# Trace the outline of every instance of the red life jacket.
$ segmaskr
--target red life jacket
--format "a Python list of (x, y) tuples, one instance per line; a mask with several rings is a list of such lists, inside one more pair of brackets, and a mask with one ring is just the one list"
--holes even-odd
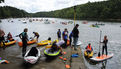
[(92, 51), (91, 45), (89, 46), (88, 44), (87, 49), (88, 50)]

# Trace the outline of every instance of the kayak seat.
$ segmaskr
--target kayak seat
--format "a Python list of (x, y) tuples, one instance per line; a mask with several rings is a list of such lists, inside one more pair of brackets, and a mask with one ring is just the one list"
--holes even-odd
[(38, 51), (36, 47), (32, 47), (29, 53), (28, 52), (28, 56), (35, 56), (36, 57), (38, 53)]

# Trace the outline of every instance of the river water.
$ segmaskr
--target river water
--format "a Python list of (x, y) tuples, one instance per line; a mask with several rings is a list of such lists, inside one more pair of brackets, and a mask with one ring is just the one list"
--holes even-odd
[[(88, 60), (84, 58), (85, 64), (89, 69), (120, 69), (121, 67), (121, 52), (120, 54), (121, 46), (121, 27), (121, 23), (111, 22), (106, 22), (88, 21), (88, 24), (83, 24), (83, 20), (76, 20), (76, 24), (79, 24), (79, 33), (80, 31), (79, 39), (83, 44), (80, 46), (82, 50), (82, 54), (84, 52), (85, 48), (88, 44), (88, 43), (92, 43), (91, 44), (94, 50), (94, 56), (98, 56), (97, 55), (99, 49), (100, 31), (101, 29), (102, 33), (101, 37), (102, 36), (101, 40), (103, 40), (104, 35), (107, 35), (109, 41), (108, 44), (108, 52), (114, 54), (113, 58), (110, 59), (106, 61), (98, 63), (91, 63), (90, 60)], [(6, 34), (6, 36), (9, 31), (17, 41), (21, 41), (20, 40), (18, 37), (14, 37), (19, 34), (23, 31), (24, 28), (28, 28), (28, 35), (29, 37), (33, 37), (34, 36), (33, 33), (34, 31), (39, 33), (40, 35), (39, 41), (48, 39), (49, 36), (50, 38), (51, 36), (52, 40), (57, 39), (57, 35), (56, 33), (58, 29), (61, 29), (62, 32), (66, 27), (68, 29), (69, 33), (71, 32), (74, 26), (74, 24), (70, 24), (64, 25), (60, 23), (63, 22), (74, 21), (72, 20), (67, 19), (51, 18), (42, 18), (45, 19), (49, 19), (49, 20), (51, 24), (44, 24), (44, 21), (37, 21), (29, 22), (29, 20), (28, 19), (24, 20), (28, 23), (23, 23), (23, 20), (26, 18), (17, 18), (15, 19), (3, 19), (1, 24), (0, 22), (0, 28), (4, 30)], [(12, 46), (6, 47), (6, 48), (4, 51), (1, 47), (0, 50), (0, 57), (2, 57), (2, 59), (6, 59), (10, 61), (10, 64), (4, 65), (0, 65), (1, 68), (4, 69), (12, 69), (16, 67), (22, 68), (21, 63), (22, 65), (23, 61), (21, 55), (21, 49), (18, 45), (17, 42), (16, 44)], [(104, 23), (105, 25), (98, 28), (94, 27), (90, 27), (91, 24), (95, 24), (93, 23)], [(34, 45), (28, 46), (28, 48), (26, 49), (28, 49), (32, 46), (36, 46), (36, 44), (32, 44)], [(36, 19), (43, 19), (41, 18), (33, 18)], [(36, 67), (33, 69), (37, 69)], [(7, 21), (10, 20), (9, 22)], [(11, 22), (12, 21), (14, 22)]]

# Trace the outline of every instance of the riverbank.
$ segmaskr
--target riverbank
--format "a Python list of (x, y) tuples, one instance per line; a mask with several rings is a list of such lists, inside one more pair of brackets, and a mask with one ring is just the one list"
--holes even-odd
[[(39, 61), (35, 64), (33, 65), (26, 63), (25, 62), (23, 59), (22, 55), (19, 53), (21, 53), (21, 49), (23, 48), (20, 47), (18, 48), (18, 47), (12, 46), (13, 48), (17, 48), (19, 49), (17, 51), (17, 54), (13, 53), (9, 53), (9, 55), (6, 55), (6, 59), (11, 62), (8, 64), (0, 64), (0, 67), (3, 69), (9, 69), (7, 68), (12, 69), (14, 68), (19, 69), (67, 69), (65, 66), (66, 64), (70, 65), (70, 68), (67, 68), (70, 69), (87, 69), (86, 65), (85, 65), (83, 56), (80, 48), (79, 47), (77, 51), (72, 50), (72, 48), (70, 46), (64, 49), (63, 48), (63, 52), (67, 52), (66, 53), (65, 55), (61, 55), (55, 58), (46, 58), (43, 52), (44, 51), (44, 47), (37, 47), (39, 48), (41, 52), (41, 56)], [(77, 53), (79, 54), (79, 57), (76, 57), (72, 58), (71, 55), (74, 54)], [(68, 58), (67, 59), (66, 61), (64, 61), (58, 57)], [(3, 51), (1, 47), (1, 52), (4, 52), (8, 50), (10, 48), (7, 48), (4, 50)], [(33, 44), (30, 48), (30, 46), (26, 49), (30, 49), (33, 45), (34, 46)]]
[[(57, 59), (51, 60), (50, 59), (46, 61), (48, 62), (47, 65), (48, 66), (43, 66), (43, 68), (41, 69), (66, 69), (65, 65), (68, 64), (66, 65), (70, 65), (70, 68), (68, 69), (87, 69), (87, 68), (84, 62), (83, 54), (80, 48), (80, 46), (77, 51), (74, 51), (70, 46), (65, 49), (62, 50), (67, 53), (65, 55), (61, 55), (56, 58)], [(71, 57), (72, 54), (76, 54), (74, 53), (78, 53), (79, 57)], [(66, 61), (64, 61), (58, 57), (68, 58), (67, 59)], [(41, 59), (40, 58), (40, 60), (41, 60)], [(40, 65), (41, 65), (41, 64), (40, 63)]]

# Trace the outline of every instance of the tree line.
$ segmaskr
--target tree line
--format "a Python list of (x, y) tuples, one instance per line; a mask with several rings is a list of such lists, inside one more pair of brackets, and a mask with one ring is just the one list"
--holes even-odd
[[(14, 7), (8, 6), (0, 6), (0, 19), (5, 18), (12, 18), (25, 17), (29, 16), (29, 12), (28, 14), (26, 11), (18, 9)], [(4, 4), (4, 0), (0, 0), (0, 4), (1, 3), (3, 2)]]
[(3, 8), (1, 5), (0, 10), (0, 18), (12, 18), (25, 17), (29, 16), (29, 12), (28, 14), (26, 11), (18, 9), (14, 7), (7, 6), (3, 6)]
[[(85, 4), (77, 5), (75, 9), (76, 13), (75, 11), (76, 19), (97, 19), (95, 20), (100, 19), (117, 19), (121, 20), (121, 0), (106, 0), (108, 1), (94, 2), (89, 2)], [(69, 18), (73, 19), (74, 17), (74, 7), (71, 7), (58, 10), (46, 12), (45, 12), (29, 13), (23, 10), (18, 9), (14, 7), (7, 6), (3, 6), (3, 8), (1, 5), (0, 10), (0, 18), (6, 18), (13, 17), (11, 18), (24, 17), (29, 17), (27, 16), (36, 17), (48, 17), (63, 18)], [(4, 2), (4, 0), (0, 0), (0, 4), (2, 2)]]
[[(94, 2), (89, 2), (85, 4), (77, 5), (75, 10), (76, 12), (76, 19), (121, 19), (121, 6), (120, 8), (121, 4), (121, 0), (106, 0), (108, 1)], [(47, 12), (39, 12), (31, 14), (31, 16), (36, 17), (51, 17), (66, 18), (74, 18), (74, 8), (72, 7), (68, 7), (70, 8), (67, 8), (59, 10)]]

